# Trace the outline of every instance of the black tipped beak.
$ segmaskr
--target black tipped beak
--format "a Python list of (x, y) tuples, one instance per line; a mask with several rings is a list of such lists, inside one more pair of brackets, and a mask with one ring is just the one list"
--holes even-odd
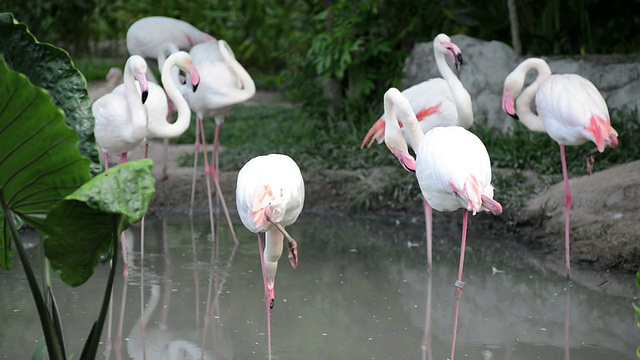
[(515, 113), (513, 114), (508, 114), (510, 117), (516, 120), (519, 120), (519, 118), (517, 114)]
[(144, 104), (146, 101), (148, 97), (148, 91), (143, 91), (142, 94), (142, 103)]
[(196, 92), (197, 88), (198, 88), (199, 84), (195, 84), (194, 86), (193, 84), (193, 92)]
[(464, 64), (464, 61), (461, 53), (455, 55), (455, 65), (456, 71), (458, 71), (459, 72), (461, 68)]

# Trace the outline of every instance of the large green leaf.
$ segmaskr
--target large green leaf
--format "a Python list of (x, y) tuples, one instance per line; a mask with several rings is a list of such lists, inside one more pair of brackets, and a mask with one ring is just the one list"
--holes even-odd
[(72, 286), (78, 286), (90, 278), (96, 265), (109, 259), (114, 255), (110, 253), (112, 239), (114, 239), (112, 224), (115, 216), (119, 224), (119, 232), (123, 231), (130, 224), (140, 221), (147, 211), (148, 205), (155, 191), (155, 179), (151, 171), (153, 163), (150, 159), (142, 159), (114, 167), (98, 175), (51, 209), (45, 223), (45, 253), (55, 271), (58, 272), (64, 282)]
[[(64, 123), (64, 114), (52, 102), (48, 93), (44, 90), (33, 86), (25, 76), (9, 69), (0, 57), (0, 195), (5, 199), (11, 214), (35, 228), (41, 230), (49, 209), (60, 200), (89, 180), (89, 160), (81, 156), (78, 150), (78, 135)], [(12, 263), (9, 231), (6, 222), (5, 214), (0, 208), (0, 266), (9, 269)]]
[(86, 79), (75, 67), (72, 60), (67, 52), (52, 45), (38, 42), (30, 32), (25, 24), (17, 22), (11, 13), (0, 13), (0, 54), (11, 69), (27, 76), (34, 85), (44, 88), (51, 94), (54, 104), (64, 111), (66, 123), (78, 133), (80, 140), (79, 149), (81, 153), (92, 160), (92, 170), (95, 174), (100, 171), (98, 151), (93, 133), (94, 121), (91, 111), (91, 102), (88, 96)]

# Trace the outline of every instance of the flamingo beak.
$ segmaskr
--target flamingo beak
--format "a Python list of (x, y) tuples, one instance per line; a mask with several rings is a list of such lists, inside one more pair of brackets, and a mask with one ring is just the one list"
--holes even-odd
[(195, 66), (192, 65), (189, 70), (192, 82), (193, 92), (195, 92), (196, 91), (198, 87), (200, 82), (199, 75), (195, 67)]
[(142, 100), (143, 105), (146, 101), (148, 97), (148, 90), (144, 90), (143, 92), (142, 90), (142, 96), (141, 94)]

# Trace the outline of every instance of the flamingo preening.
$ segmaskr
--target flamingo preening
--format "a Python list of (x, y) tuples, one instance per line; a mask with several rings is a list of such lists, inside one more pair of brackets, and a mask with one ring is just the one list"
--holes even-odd
[[(590, 141), (596, 144), (598, 152), (603, 152), (606, 146), (616, 147), (618, 143), (616, 130), (611, 126), (608, 109), (605, 101), (595, 86), (588, 80), (576, 74), (552, 74), (548, 65), (544, 60), (537, 58), (529, 58), (518, 65), (505, 79), (503, 92), (502, 107), (506, 113), (517, 118), (532, 131), (545, 132), (559, 144), (565, 189), (565, 262), (567, 279), (571, 277), (570, 266), (570, 217), (571, 197), (565, 153), (565, 145), (580, 145)], [(536, 70), (537, 74), (536, 80), (523, 90), (525, 77), (529, 70)], [(587, 172), (591, 174), (593, 161), (590, 153), (587, 162)], [(535, 99), (537, 115), (531, 109), (531, 102)]]
[(270, 358), (271, 352), (270, 312), (274, 305), (275, 297), (275, 278), (279, 259), (283, 251), (284, 239), (288, 241), (290, 263), (294, 268), (298, 265), (297, 248), (297, 243), (287, 232), (284, 227), (293, 224), (301, 213), (304, 203), (305, 190), (303, 178), (297, 165), (290, 157), (280, 154), (270, 154), (253, 158), (246, 163), (238, 174), (236, 190), (236, 204), (239, 215), (245, 227), (250, 231), (258, 234), (259, 249), (266, 300), (268, 348)]

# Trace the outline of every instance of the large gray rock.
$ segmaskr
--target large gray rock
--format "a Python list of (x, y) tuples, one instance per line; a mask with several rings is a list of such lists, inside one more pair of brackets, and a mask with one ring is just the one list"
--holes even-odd
[[(504, 114), (501, 108), (502, 87), (504, 79), (525, 57), (518, 57), (514, 50), (506, 44), (498, 41), (485, 41), (462, 35), (453, 35), (451, 40), (462, 49), (465, 64), (458, 75), (473, 99), (475, 122), (486, 121), (490, 126), (505, 131), (512, 126), (514, 120)], [(543, 57), (548, 63), (553, 73), (576, 73), (592, 81), (601, 92), (607, 101), (610, 111), (626, 107), (630, 109), (640, 109), (640, 64), (626, 57), (618, 58), (595, 56), (588, 59), (555, 59)], [(407, 87), (440, 75), (435, 64), (432, 42), (416, 44), (411, 54), (405, 61), (403, 87)], [(529, 83), (534, 76), (532, 71), (528, 78)]]

